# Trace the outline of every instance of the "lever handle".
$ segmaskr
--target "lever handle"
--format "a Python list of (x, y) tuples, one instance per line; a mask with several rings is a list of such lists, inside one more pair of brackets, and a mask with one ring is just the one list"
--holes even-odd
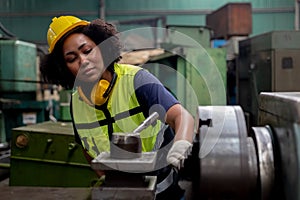
[(138, 134), (143, 130), (150, 126), (152, 124), (158, 119), (159, 115), (157, 112), (155, 112), (153, 113), (142, 122), (141, 125), (138, 126), (133, 132), (133, 134)]

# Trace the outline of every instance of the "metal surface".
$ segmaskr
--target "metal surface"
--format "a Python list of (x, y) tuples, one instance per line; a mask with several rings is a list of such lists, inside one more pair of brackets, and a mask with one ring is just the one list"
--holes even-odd
[(249, 136), (248, 138), (243, 112), (239, 106), (198, 106), (199, 123), (198, 128), (200, 147), (199, 157), (200, 167), (200, 175), (199, 193), (201, 197), (212, 199), (221, 199), (225, 197), (229, 199), (253, 199), (257, 195), (255, 191), (256, 185), (256, 180), (258, 175), (257, 162), (253, 140)]
[(273, 140), (271, 134), (271, 130), (266, 127), (252, 127), (253, 132), (254, 136), (255, 142), (257, 149), (258, 164), (259, 170), (260, 191), (261, 195), (260, 196), (262, 200), (264, 200), (271, 199), (275, 182), (275, 164), (274, 157)]
[(93, 187), (91, 193), (91, 199), (94, 200), (112, 200), (110, 199), (119, 200), (130, 200), (134, 199), (145, 200), (154, 200), (155, 198), (156, 181), (157, 181), (155, 176), (146, 176), (144, 180), (145, 180), (145, 182), (144, 186), (134, 187), (129, 187), (125, 185), (121, 187), (105, 187), (107, 186), (99, 187)]
[(288, 126), (292, 123), (300, 123), (300, 92), (262, 92), (259, 97), (260, 104), (259, 107), (259, 124), (262, 125), (268, 124), (276, 126), (282, 126), (280, 127)]
[(120, 159), (130, 159), (137, 158), (141, 157), (142, 148), (142, 144), (141, 139), (139, 134), (125, 133), (113, 133), (112, 135), (112, 139), (110, 143), (110, 156), (111, 158)]
[(275, 185), (274, 193), (278, 199), (295, 200), (300, 198), (300, 157), (299, 146), (300, 148), (300, 92), (265, 92), (260, 94), (259, 119), (259, 125), (263, 126), (268, 125), (272, 127), (272, 137), (276, 148), (274, 148), (275, 160), (275, 168), (276, 172), (275, 181), (276, 187)]
[(92, 199), (115, 199), (119, 200), (123, 199), (127, 200), (134, 199), (140, 199), (151, 200), (155, 199), (155, 195), (157, 178), (156, 176), (146, 176), (147, 173), (154, 171), (156, 162), (156, 152), (151, 152), (141, 153), (141, 156), (136, 158), (126, 159), (123, 158), (117, 159), (111, 157), (109, 152), (103, 152), (91, 161), (91, 167), (95, 170), (101, 170), (105, 171), (105, 180), (103, 184), (99, 187), (92, 187)]
[(103, 184), (99, 187), (92, 187), (92, 199), (112, 199), (121, 200), (140, 199), (151, 200), (155, 199), (155, 194), (157, 178), (156, 176), (145, 176), (149, 172), (154, 171), (155, 166), (156, 162), (156, 152), (150, 152), (142, 153), (140, 157), (136, 158), (126, 159), (123, 158), (119, 159), (111, 158), (110, 153), (108, 152), (103, 152), (98, 156), (92, 160), (91, 167), (96, 170), (101, 170), (105, 171), (105, 180)]
[(146, 173), (154, 171), (157, 157), (157, 152), (141, 152), (141, 143), (140, 132), (148, 127), (158, 119), (159, 115), (156, 111), (148, 117), (131, 133), (112, 133), (111, 152), (101, 152), (91, 163), (91, 167), (95, 170), (100, 170), (105, 171), (105, 180), (103, 186), (99, 187), (94, 187), (92, 190), (92, 199), (135, 199), (140, 199), (151, 200), (155, 199), (156, 181), (156, 176), (145, 176)]
[(96, 170), (115, 170), (134, 173), (148, 172), (154, 170), (156, 158), (156, 152), (148, 152), (142, 153), (140, 157), (136, 158), (128, 159), (121, 158), (119, 159), (111, 158), (110, 153), (108, 152), (102, 152), (94, 159), (93, 159), (91, 163), (91, 167)]

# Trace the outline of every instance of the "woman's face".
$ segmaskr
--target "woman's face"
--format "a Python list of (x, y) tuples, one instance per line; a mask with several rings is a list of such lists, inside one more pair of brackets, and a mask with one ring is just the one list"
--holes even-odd
[(99, 80), (105, 70), (105, 67), (103, 61), (102, 55), (100, 50), (94, 42), (90, 38), (83, 34), (79, 33), (73, 33), (65, 39), (63, 46), (63, 54), (66, 65), (73, 75), (81, 81), (88, 82), (94, 82)]

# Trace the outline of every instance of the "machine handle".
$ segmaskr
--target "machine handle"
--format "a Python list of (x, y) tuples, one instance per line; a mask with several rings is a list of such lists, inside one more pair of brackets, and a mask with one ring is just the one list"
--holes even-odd
[(142, 124), (138, 126), (133, 132), (133, 134), (138, 134), (143, 130), (150, 126), (152, 124), (158, 119), (159, 115), (157, 112), (155, 112), (153, 113), (141, 123)]

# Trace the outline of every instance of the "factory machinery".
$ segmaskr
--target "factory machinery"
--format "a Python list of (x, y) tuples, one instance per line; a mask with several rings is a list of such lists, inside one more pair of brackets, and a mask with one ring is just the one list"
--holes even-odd
[[(185, 183), (186, 199), (240, 199), (263, 200), (267, 199), (294, 200), (299, 199), (299, 145), (300, 92), (266, 92), (259, 95), (259, 125), (247, 127), (244, 112), (240, 106), (199, 106), (197, 110), (195, 136), (192, 152), (185, 161), (184, 166), (179, 172), (181, 176), (180, 183)], [(101, 154), (92, 161), (91, 165), (87, 164), (82, 154), (82, 150), (73, 140), (71, 125), (67, 123), (46, 122), (30, 126), (15, 128), (12, 137), (14, 142), (12, 146), (10, 186), (0, 193), (2, 197), (17, 198), (25, 191), (33, 197), (37, 195), (35, 186), (42, 188), (49, 198), (69, 194), (66, 198), (76, 194), (82, 199), (155, 199), (156, 177), (147, 173), (154, 169), (161, 155), (156, 152), (140, 153), (123, 157), (112, 155), (125, 155), (105, 152)], [(121, 139), (122, 134), (116, 137), (124, 150), (125, 144), (136, 144), (136, 140), (131, 133), (127, 139)], [(100, 169), (106, 171), (105, 179), (97, 179), (92, 169)]]
[[(300, 92), (291, 93), (262, 93), (260, 97), (259, 118), (259, 126), (247, 128), (244, 113), (240, 106), (199, 106), (196, 119), (197, 125), (197, 130), (192, 153), (185, 162), (184, 168), (179, 171), (184, 179), (191, 182), (191, 187), (186, 199), (249, 199), (253, 200), (280, 199), (299, 199), (299, 124)], [(91, 163), (94, 169), (107, 170), (107, 184), (92, 189), (92, 198), (97, 199), (131, 199), (133, 194), (138, 199), (154, 199), (156, 178), (149, 176), (143, 176), (142, 172), (152, 169), (155, 164), (154, 153), (143, 153), (139, 159), (132, 159), (110, 158), (108, 154), (101, 154)]]
[(197, 142), (194, 148), (194, 159), (190, 162), (192, 174), (191, 175), (194, 186), (192, 191), (196, 193), (193, 197), (208, 199), (299, 199), (299, 180), (298, 147), (299, 139), (297, 139), (299, 134), (299, 107), (300, 93), (260, 93), (259, 120), (259, 126), (251, 127), (247, 128), (244, 113), (240, 106), (210, 106), (198, 108)]

